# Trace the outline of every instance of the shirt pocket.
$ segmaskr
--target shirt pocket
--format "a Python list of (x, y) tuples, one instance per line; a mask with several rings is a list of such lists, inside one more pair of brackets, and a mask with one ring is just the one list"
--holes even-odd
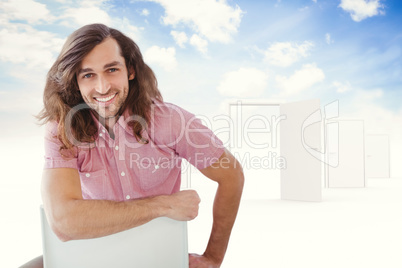
[(99, 170), (95, 171), (79, 171), (79, 172), (81, 183), (82, 194), (84, 199), (105, 199), (106, 181), (106, 174), (105, 170)]
[(138, 174), (140, 186), (143, 191), (148, 191), (156, 188), (160, 186), (168, 179), (176, 161), (174, 160), (176, 159), (168, 155), (158, 153), (151, 157), (145, 157), (147, 156), (141, 158), (138, 164)]

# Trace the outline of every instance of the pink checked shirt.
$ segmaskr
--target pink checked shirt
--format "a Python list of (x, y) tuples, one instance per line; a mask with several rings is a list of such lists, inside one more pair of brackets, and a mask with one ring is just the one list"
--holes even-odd
[(152, 115), (148, 130), (142, 132), (144, 138), (149, 140), (148, 144), (137, 142), (130, 127), (126, 124), (132, 120), (138, 120), (134, 117), (130, 117), (127, 112), (123, 114), (113, 128), (114, 140), (110, 137), (104, 126), (97, 121), (99, 130), (95, 145), (77, 146), (77, 154), (69, 158), (61, 156), (59, 149), (61, 144), (57, 137), (57, 122), (52, 122), (47, 125), (45, 137), (45, 168), (73, 168), (78, 170), (81, 182), (82, 193), (84, 199), (102, 199), (120, 201), (145, 197), (154, 195), (169, 194), (179, 191), (181, 180), (181, 159), (185, 158), (198, 169), (206, 168), (219, 159), (224, 150), (222, 142), (192, 114), (175, 105), (167, 103), (153, 103), (152, 108)]

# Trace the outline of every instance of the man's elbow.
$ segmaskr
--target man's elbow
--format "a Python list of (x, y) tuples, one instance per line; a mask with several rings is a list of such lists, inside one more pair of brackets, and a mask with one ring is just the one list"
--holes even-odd
[(67, 242), (68, 241), (73, 240), (67, 233), (69, 232), (67, 232), (55, 224), (53, 224), (52, 223), (51, 228), (56, 236), (57, 236), (57, 238), (63, 242)]
[(76, 232), (74, 232), (75, 227), (74, 229), (72, 218), (71, 216), (64, 212), (55, 213), (53, 212), (49, 212), (48, 220), (50, 228), (51, 228), (54, 233), (62, 242), (66, 242), (72, 240), (79, 239), (75, 236), (77, 236)]

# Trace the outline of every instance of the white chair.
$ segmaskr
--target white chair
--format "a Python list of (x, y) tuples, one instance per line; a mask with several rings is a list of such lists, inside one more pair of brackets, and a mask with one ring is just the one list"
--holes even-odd
[(113, 267), (122, 268), (128, 267), (151, 268), (188, 268), (187, 222), (177, 221), (164, 217), (155, 219), (141, 226), (122, 232), (100, 238), (79, 240), (64, 242), (58, 239), (51, 229), (47, 221), (42, 205), (40, 209), (41, 216), (42, 228), (43, 260), (45, 268), (109, 268)]

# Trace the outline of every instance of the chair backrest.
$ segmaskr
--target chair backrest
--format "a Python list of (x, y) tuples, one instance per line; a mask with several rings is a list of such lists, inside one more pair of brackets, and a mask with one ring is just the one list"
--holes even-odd
[(162, 267), (167, 268), (188, 268), (187, 222), (177, 221), (164, 217), (155, 219), (145, 224), (126, 231), (99, 238), (69, 241), (63, 242), (54, 234), (47, 221), (42, 205), (40, 209), (42, 228), (43, 260), (45, 268), (105, 268), (116, 267), (123, 268), (127, 267), (154, 268), (158, 268)]

